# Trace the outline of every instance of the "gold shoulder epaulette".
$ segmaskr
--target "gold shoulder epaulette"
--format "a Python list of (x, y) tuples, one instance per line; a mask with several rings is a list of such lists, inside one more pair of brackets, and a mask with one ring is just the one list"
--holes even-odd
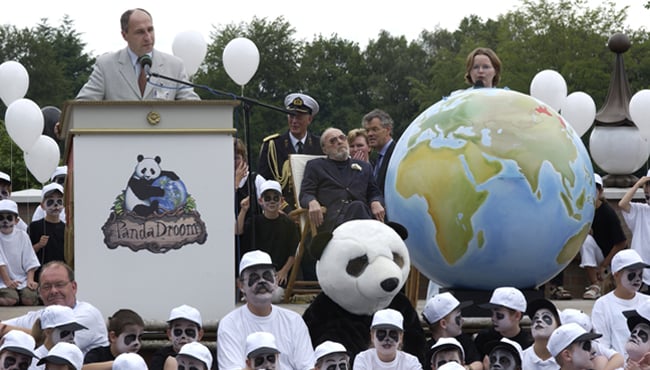
[(264, 138), (263, 141), (264, 142), (266, 142), (280, 136), (279, 132), (274, 134), (270, 135)]

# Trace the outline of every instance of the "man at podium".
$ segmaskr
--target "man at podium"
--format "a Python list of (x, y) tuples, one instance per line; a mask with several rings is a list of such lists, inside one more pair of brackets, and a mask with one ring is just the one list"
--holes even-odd
[(122, 36), (127, 43), (127, 47), (118, 51), (104, 54), (98, 57), (89, 79), (79, 92), (76, 99), (83, 100), (194, 100), (200, 99), (191, 87), (175, 82), (161, 78), (152, 78), (147, 75), (145, 65), (149, 67), (151, 71), (181, 81), (188, 81), (188, 76), (183, 63), (181, 59), (154, 49), (155, 35), (152, 18), (149, 12), (140, 8), (128, 10), (122, 14), (120, 21)]

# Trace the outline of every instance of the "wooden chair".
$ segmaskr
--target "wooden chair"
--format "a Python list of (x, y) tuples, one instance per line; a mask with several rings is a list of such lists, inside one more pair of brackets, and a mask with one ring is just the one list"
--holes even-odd
[(307, 162), (312, 159), (326, 157), (322, 155), (289, 154), (289, 163), (291, 174), (291, 183), (293, 187), (296, 201), (295, 208), (289, 215), (289, 217), (299, 222), (301, 237), (296, 251), (294, 263), (285, 290), (284, 303), (289, 303), (294, 295), (299, 294), (317, 294), (321, 291), (318, 281), (313, 281), (297, 280), (300, 270), (301, 262), (305, 252), (305, 242), (315, 235), (317, 231), (315, 225), (311, 224), (309, 220), (308, 209), (301, 207), (299, 203), (301, 186), (305, 167)]

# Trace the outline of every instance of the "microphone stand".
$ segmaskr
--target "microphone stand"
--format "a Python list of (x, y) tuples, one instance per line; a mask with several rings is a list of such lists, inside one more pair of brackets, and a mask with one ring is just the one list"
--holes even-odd
[[(279, 107), (260, 102), (260, 101), (231, 93), (218, 90), (205, 85), (201, 85), (177, 79), (154, 72), (150, 72), (147, 78), (148, 82), (151, 76), (189, 86), (205, 90), (216, 96), (227, 96), (233, 99), (242, 102), (242, 106), (244, 113), (244, 123), (246, 140), (247, 156), (247, 160), (250, 167), (251, 162), (250, 123), (250, 112), (253, 105), (261, 106), (279, 112), (293, 115), (295, 113)], [(250, 209), (251, 217), (251, 244), (255, 249), (255, 217), (257, 214), (257, 199), (255, 182), (256, 172), (249, 171), (248, 185)], [(240, 256), (237, 256), (238, 261)]]

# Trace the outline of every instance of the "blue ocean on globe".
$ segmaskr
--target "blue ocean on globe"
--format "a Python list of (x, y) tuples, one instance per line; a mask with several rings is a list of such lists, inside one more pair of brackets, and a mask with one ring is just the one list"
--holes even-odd
[(157, 200), (159, 204), (159, 209), (162, 211), (174, 211), (185, 206), (187, 199), (187, 190), (182, 180), (173, 180), (166, 176), (159, 176), (153, 183), (153, 185), (162, 188), (165, 193), (163, 197), (152, 197), (151, 201)]
[(576, 255), (590, 228), (593, 217), (596, 192), (590, 157), (580, 138), (565, 120), (549, 106), (528, 95), (505, 89), (485, 88), (462, 91), (440, 101), (419, 115), (400, 137), (389, 163), (385, 187), (388, 218), (405, 226), (410, 234), (406, 241), (414, 265), (426, 276), (443, 287), (488, 290), (503, 286), (512, 286), (523, 289), (536, 287), (548, 281), (565, 267)]

